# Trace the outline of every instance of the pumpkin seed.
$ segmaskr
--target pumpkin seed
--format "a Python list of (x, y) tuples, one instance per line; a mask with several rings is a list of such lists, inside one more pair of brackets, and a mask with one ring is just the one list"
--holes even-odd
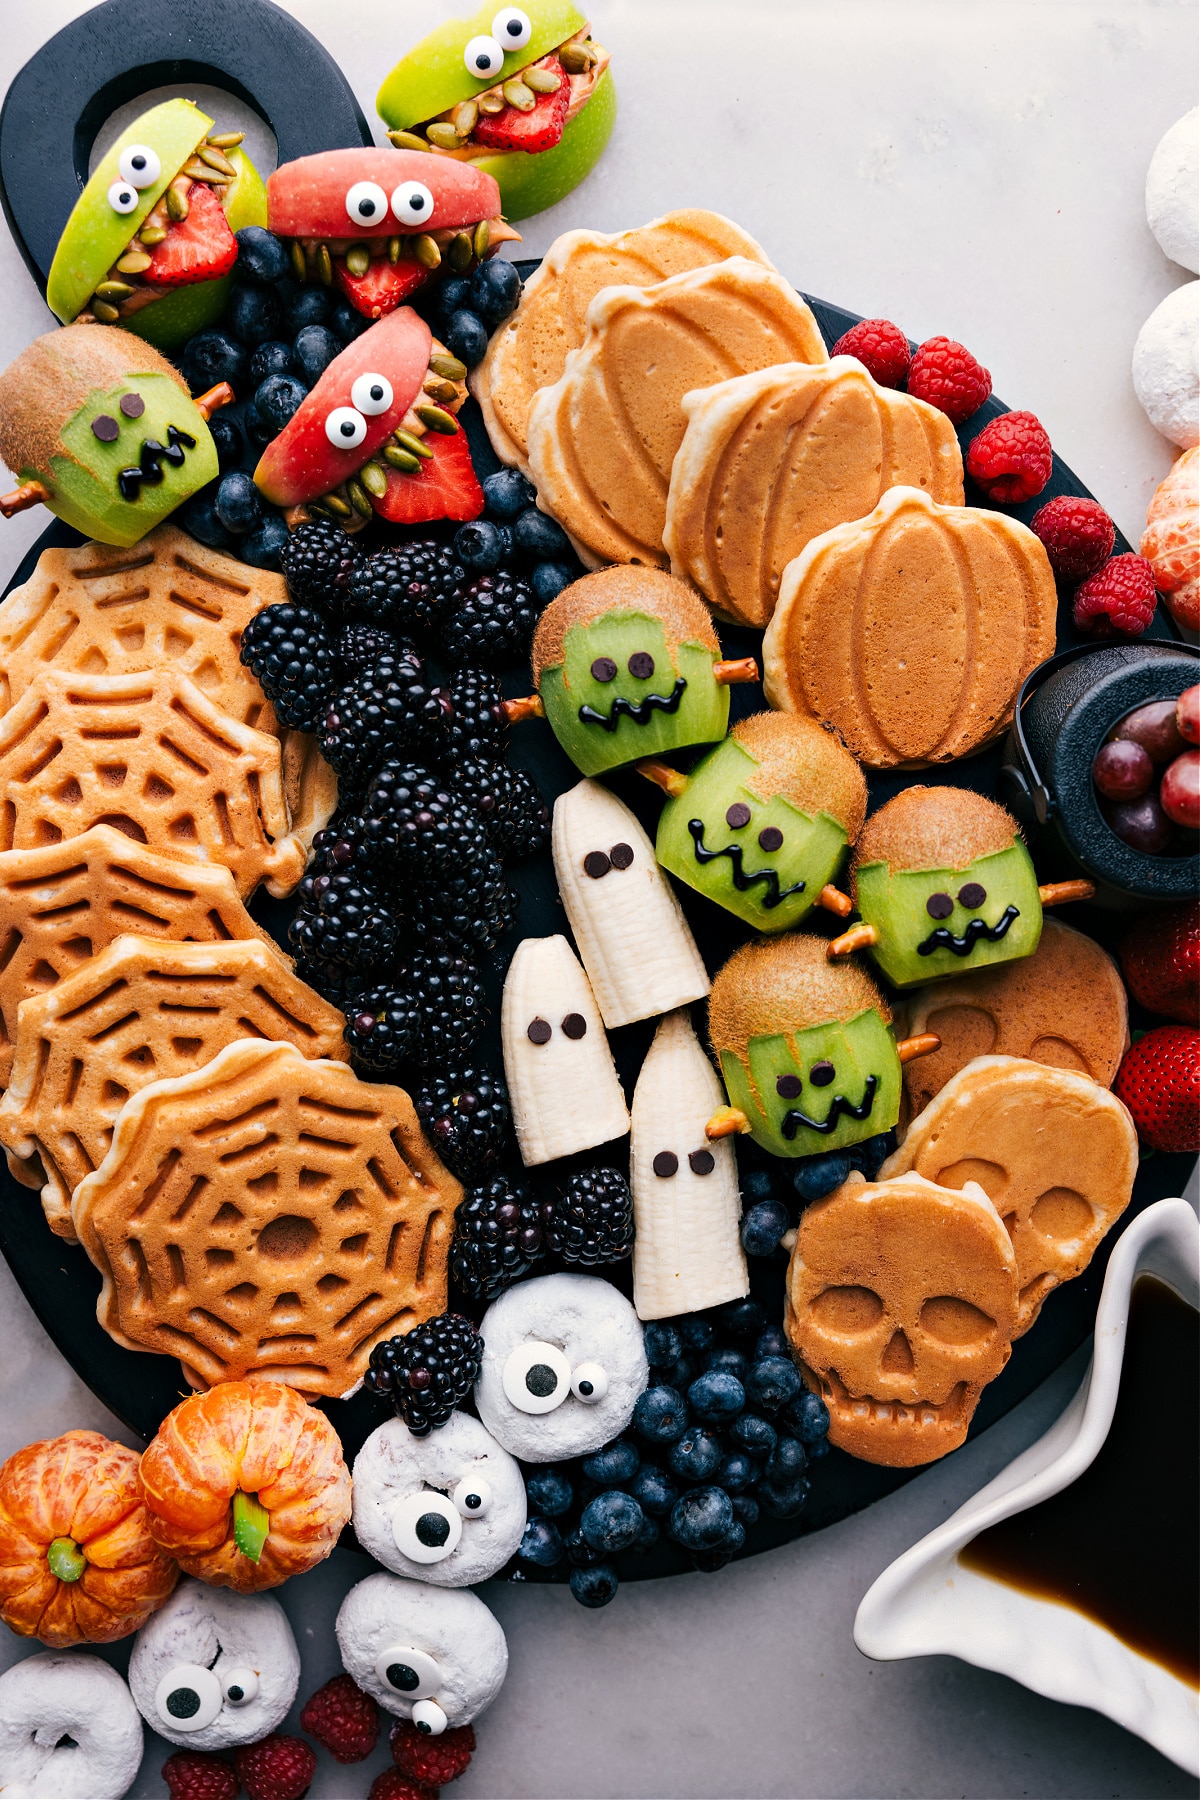
[(420, 234), (413, 240), (413, 252), (416, 259), (426, 269), (435, 270), (440, 266), (442, 258), (440, 249), (435, 239), (428, 234)]
[(336, 492), (331, 492), (322, 498), (322, 505), (338, 519), (344, 519), (351, 515), (352, 507)]
[(120, 315), (116, 307), (102, 300), (92, 300), (91, 309), (94, 317), (101, 322), (108, 324), (114, 324), (119, 321)]
[(363, 518), (369, 520), (375, 515), (368, 494), (358, 480), (352, 478), (346, 482), (346, 490), (351, 508)]
[(370, 252), (366, 245), (361, 243), (352, 245), (346, 253), (345, 260), (348, 271), (354, 276), (359, 277), (366, 275), (370, 265)]
[(151, 266), (152, 258), (144, 251), (140, 250), (128, 253), (120, 258), (115, 266), (121, 274), (128, 275), (145, 273)]
[(133, 287), (126, 283), (114, 280), (106, 280), (99, 284), (95, 291), (95, 298), (115, 304), (130, 297), (135, 291)]
[(467, 374), (466, 365), (451, 355), (441, 353), (430, 356), (429, 367), (437, 375), (450, 382), (456, 383), (465, 381)]
[(213, 146), (210, 140), (200, 146), (197, 155), (210, 168), (226, 175), (232, 179), (237, 177), (237, 169), (225, 156), (220, 148)]
[(166, 191), (167, 210), (171, 220), (178, 223), (187, 219), (189, 210), (186, 194), (180, 187), (173, 183)]
[(333, 267), (332, 260), (328, 247), (324, 242), (317, 246), (315, 257), (318, 278), (323, 285), (330, 286), (333, 280)]
[(194, 175), (194, 179), (212, 187), (221, 187), (230, 185), (234, 178), (223, 174), (211, 168), (203, 167), (201, 171)]
[(423, 391), (432, 400), (446, 404), (450, 404), (458, 400), (459, 396), (457, 386), (453, 382), (439, 379), (435, 377), (426, 381), (423, 386)]
[(395, 148), (428, 152), (430, 148), (429, 144), (421, 135), (405, 130), (390, 130), (387, 134), (390, 141)]
[(420, 459), (431, 460), (434, 453), (416, 435), (401, 428), (397, 428), (392, 434), (395, 442), (401, 449)]
[(359, 472), (358, 479), (364, 489), (376, 498), (383, 498), (387, 491), (387, 480), (385, 471), (377, 462), (369, 461)]
[(452, 238), (445, 251), (446, 260), (454, 273), (462, 274), (469, 268), (473, 260), (473, 250), (471, 236), (466, 232), (459, 232)]
[(138, 240), (141, 244), (151, 247), (164, 241), (167, 235), (166, 227), (146, 225), (138, 235)]
[(228, 150), (236, 147), (244, 141), (244, 133), (237, 131), (232, 131), (219, 134), (210, 134), (207, 139), (208, 144), (220, 150)]
[(211, 167), (197, 155), (193, 155), (183, 166), (181, 173), (195, 180), (223, 184), (232, 178), (232, 173), (228, 176)]
[(389, 239), (388, 246), (388, 260), (390, 265), (394, 266), (399, 262), (402, 251), (402, 239), (398, 236), (394, 236)]
[(437, 406), (429, 404), (418, 406), (414, 409), (419, 420), (430, 430), (443, 435), (456, 435), (460, 428), (456, 417)]
[(534, 66), (524, 71), (522, 78), (526, 85), (537, 94), (551, 94), (557, 92), (561, 85), (560, 77), (552, 70)]
[(590, 66), (590, 57), (582, 43), (569, 43), (562, 45), (557, 53), (558, 59), (569, 74), (584, 74)]
[(532, 111), (536, 103), (536, 96), (520, 77), (513, 77), (502, 84), (502, 92), (506, 101), (517, 110), (523, 113)]
[(414, 454), (401, 448), (397, 443), (387, 443), (381, 453), (384, 459), (391, 467), (406, 473), (414, 473), (420, 469), (422, 461)]
[(304, 284), (307, 280), (307, 263), (303, 247), (298, 239), (291, 239), (290, 254), (293, 270), (298, 281)]
[(435, 121), (425, 128), (430, 143), (442, 149), (453, 150), (458, 147), (459, 137), (453, 124), (447, 121)]
[(475, 128), (478, 121), (478, 107), (475, 101), (467, 100), (457, 104), (452, 110), (451, 121), (457, 134), (460, 139), (468, 137)]
[(503, 112), (506, 104), (502, 95), (494, 92), (489, 92), (480, 96), (477, 103), (481, 112), (488, 116), (495, 116)]
[(487, 219), (478, 223), (475, 229), (472, 241), (475, 256), (481, 263), (486, 256), (490, 245), (490, 227)]

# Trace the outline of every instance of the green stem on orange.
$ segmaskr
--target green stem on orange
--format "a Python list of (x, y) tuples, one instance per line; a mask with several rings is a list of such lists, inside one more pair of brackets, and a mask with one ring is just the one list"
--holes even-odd
[(269, 1532), (270, 1516), (266, 1508), (261, 1505), (257, 1496), (239, 1490), (234, 1494), (233, 1509), (234, 1541), (239, 1551), (254, 1563), (259, 1561)]
[(75, 1582), (81, 1577), (87, 1566), (87, 1559), (76, 1543), (68, 1537), (60, 1537), (53, 1540), (48, 1547), (46, 1558), (51, 1572), (56, 1578), (65, 1582)]

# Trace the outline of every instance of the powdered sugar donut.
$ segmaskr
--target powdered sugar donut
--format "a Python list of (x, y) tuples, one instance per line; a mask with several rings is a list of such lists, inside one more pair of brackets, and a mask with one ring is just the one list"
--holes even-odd
[(1181, 448), (1189, 448), (1200, 442), (1200, 326), (1198, 322), (1200, 283), (1193, 281), (1170, 293), (1145, 322), (1135, 345), (1132, 366), (1133, 384), (1138, 398), (1155, 429)]
[(300, 1659), (290, 1625), (278, 1601), (266, 1594), (244, 1595), (185, 1578), (168, 1601), (136, 1634), (128, 1674), (134, 1699), (147, 1724), (171, 1742), (197, 1751), (213, 1751), (255, 1742), (275, 1729), (285, 1717), (298, 1690)]
[(588, 1453), (611, 1441), (627, 1424), (649, 1377), (642, 1328), (631, 1303), (603, 1278), (562, 1273), (537, 1278), (511, 1287), (490, 1306), (480, 1326), (485, 1345), (482, 1368), (475, 1392), (479, 1413), (486, 1427), (505, 1448), (526, 1461), (546, 1462)]
[(493, 1576), (515, 1552), (527, 1522), (525, 1488), (519, 1466), (475, 1417), (456, 1411), (441, 1428), (417, 1438), (399, 1418), (387, 1422), (367, 1438), (353, 1466), (353, 1523), (360, 1545), (375, 1559), (398, 1574), (438, 1586), (465, 1587)]
[(467, 1590), (439, 1588), (387, 1574), (375, 1574), (350, 1589), (339, 1611), (335, 1628), (344, 1668), (361, 1687), (385, 1709), (434, 1734), (471, 1722), (492, 1702), (504, 1681), (508, 1659), (507, 1644), (501, 1626), (480, 1599)]
[(120, 1800), (134, 1781), (143, 1753), (142, 1721), (126, 1684), (114, 1669), (95, 1655), (44, 1651), (12, 1666), (0, 1678), (0, 1793), (10, 1800)]
[(1200, 271), (1200, 170), (1198, 166), (1198, 109), (1193, 109), (1166, 132), (1154, 152), (1147, 175), (1145, 197), (1148, 224), (1161, 248), (1170, 259), (1195, 273)]

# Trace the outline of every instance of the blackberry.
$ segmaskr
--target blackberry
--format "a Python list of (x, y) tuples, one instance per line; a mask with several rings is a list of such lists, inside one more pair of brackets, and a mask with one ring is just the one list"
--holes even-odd
[(381, 858), (429, 872), (475, 872), (477, 887), (488, 872), (489, 852), (484, 824), (478, 813), (428, 769), (419, 765), (389, 760), (378, 770), (363, 810), (367, 837)]
[(464, 761), (455, 768), (455, 784), (476, 808), (486, 827), (489, 840), (497, 855), (504, 860), (517, 859), (531, 855), (545, 848), (550, 838), (551, 812), (529, 774), (506, 766)]
[(301, 889), (302, 901), (289, 929), (290, 940), (297, 952), (310, 959), (344, 964), (364, 974), (388, 962), (395, 952), (398, 933), (398, 919), (371, 885), (354, 871), (306, 878)]
[(525, 1186), (501, 1175), (468, 1190), (456, 1211), (451, 1266), (452, 1278), (465, 1295), (488, 1302), (516, 1281), (526, 1276), (545, 1251), (538, 1206)]
[(485, 989), (477, 965), (463, 950), (451, 945), (443, 944), (414, 952), (406, 960), (401, 977), (417, 1014), (417, 1034), (411, 1053), (412, 1061), (424, 1066), (454, 1065), (470, 1052), (480, 1036), (487, 1018)]
[(343, 625), (334, 643), (334, 650), (344, 676), (352, 676), (369, 671), (386, 658), (394, 658), (410, 650), (411, 646), (390, 631), (374, 624), (352, 620)]
[(566, 1261), (589, 1266), (626, 1260), (632, 1253), (634, 1238), (633, 1201), (627, 1181), (616, 1169), (597, 1167), (574, 1173), (559, 1197), (543, 1204), (543, 1224), (548, 1248)]
[(391, 986), (368, 987), (360, 981), (356, 991), (348, 993), (342, 1005), (348, 1019), (344, 1037), (350, 1046), (355, 1067), (373, 1076), (393, 1076), (410, 1058), (419, 1025), (417, 1009), (413, 999), (407, 991)]
[(398, 632), (433, 633), (442, 612), (468, 577), (451, 546), (427, 538), (392, 548), (380, 550), (359, 563), (350, 581), (350, 600), (354, 611), (363, 618)]
[(514, 919), (517, 908), (517, 897), (499, 874), (480, 880), (474, 870), (468, 868), (439, 877), (436, 887), (422, 892), (419, 908), (410, 923), (412, 935), (418, 944), (426, 948), (460, 945), (484, 952), (492, 950)]
[(413, 650), (403, 650), (399, 656), (385, 658), (370, 669), (355, 676), (332, 694), (319, 738), (323, 755), (339, 775), (353, 776), (376, 770), (387, 757), (401, 750), (433, 749), (437, 744), (448, 702), (443, 690), (430, 685), (423, 660)]
[(468, 1396), (480, 1373), (484, 1342), (473, 1324), (461, 1315), (446, 1312), (417, 1326), (403, 1336), (390, 1338), (372, 1349), (365, 1385), (377, 1396), (389, 1399), (414, 1436), (420, 1437), (445, 1424), (459, 1404)]
[(455, 604), (448, 609), (441, 623), (441, 641), (450, 660), (456, 663), (474, 661), (493, 669), (519, 662), (526, 656), (539, 608), (528, 579), (511, 573), (504, 572), (483, 576), (461, 589)]
[(351, 574), (361, 559), (352, 541), (341, 527), (328, 520), (317, 520), (298, 527), (279, 551), (280, 564), (292, 596), (320, 607), (336, 618), (346, 613)]
[(322, 614), (308, 605), (281, 603), (264, 608), (250, 619), (242, 634), (240, 659), (258, 681), (283, 725), (310, 732), (316, 729), (333, 691), (336, 665)]
[(492, 674), (473, 666), (463, 666), (454, 673), (449, 688), (452, 710), (445, 727), (450, 744), (457, 755), (473, 761), (500, 761), (504, 756), (508, 730), (500, 684)]
[(415, 1109), (444, 1162), (463, 1183), (477, 1182), (493, 1171), (512, 1143), (512, 1122), (507, 1089), (503, 1080), (487, 1069), (463, 1067), (430, 1075), (415, 1096)]
[(367, 978), (342, 964), (330, 963), (302, 954), (295, 959), (295, 975), (333, 1005), (345, 1010), (366, 985)]

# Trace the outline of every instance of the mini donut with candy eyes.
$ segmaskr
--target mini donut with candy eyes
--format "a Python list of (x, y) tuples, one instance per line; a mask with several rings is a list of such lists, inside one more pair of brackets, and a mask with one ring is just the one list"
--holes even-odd
[(415, 1437), (400, 1418), (388, 1421), (367, 1438), (353, 1466), (353, 1525), (361, 1547), (394, 1573), (442, 1587), (466, 1587), (495, 1575), (516, 1551), (524, 1531), (527, 1513), (524, 1483), (518, 1465), (476, 1418), (459, 1411), (427, 1437)]
[(375, 1574), (358, 1583), (345, 1597), (334, 1626), (346, 1673), (387, 1711), (413, 1723), (423, 1733), (434, 1735), (472, 1722), (496, 1697), (507, 1673), (508, 1653), (503, 1630), (483, 1602), (466, 1590), (437, 1588), (388, 1574)]
[(43, 1796), (47, 1800), (120, 1800), (135, 1780), (143, 1752), (142, 1722), (125, 1683), (115, 1669), (96, 1656), (82, 1653), (42, 1652), (15, 1664), (0, 1675), (0, 1793), (13, 1798)]

